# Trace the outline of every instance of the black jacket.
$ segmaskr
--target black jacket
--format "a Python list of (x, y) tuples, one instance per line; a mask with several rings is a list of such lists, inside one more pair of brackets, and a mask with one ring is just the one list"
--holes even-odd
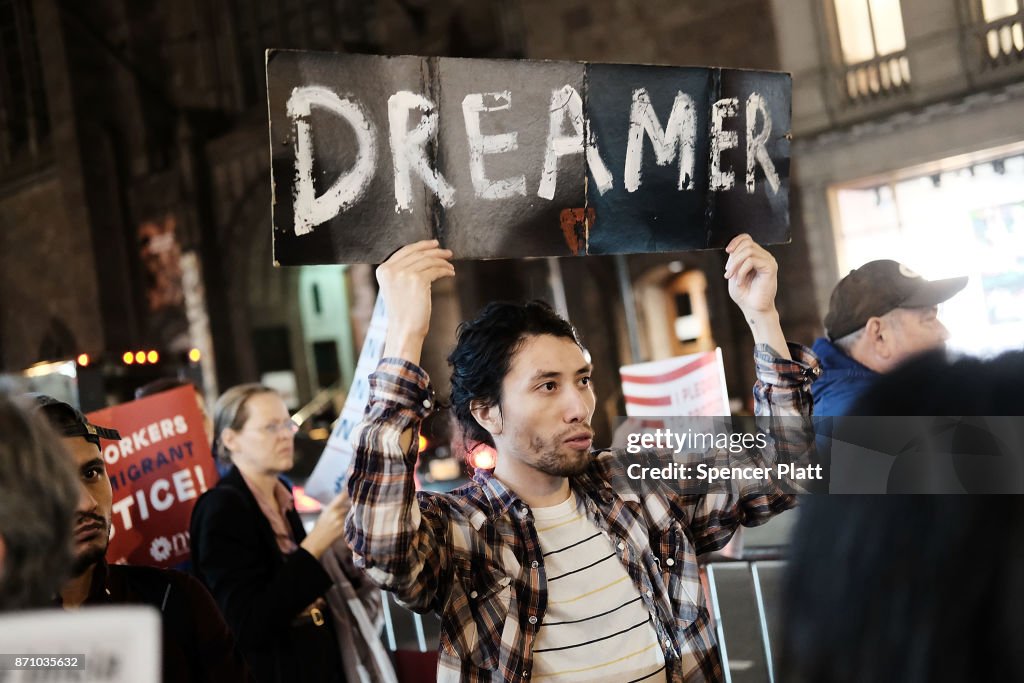
[[(318, 560), (301, 548), (287, 556), (281, 553), (270, 525), (237, 468), (232, 468), (215, 487), (201, 496), (195, 505), (191, 521), (191, 555), (193, 570), (214, 596), (257, 680), (262, 681), (341, 681), (340, 657), (329, 614), (325, 625), (317, 627), (307, 620), (304, 624), (295, 625), (296, 616), (330, 588), (332, 582)], [(287, 517), (297, 544), (306, 537), (298, 513), (291, 511)]]
[(177, 571), (130, 565), (108, 565), (103, 560), (94, 567), (89, 593), (83, 604), (90, 606), (122, 604), (149, 604), (160, 610), (162, 623), (162, 680), (166, 683), (241, 683), (253, 680), (245, 663), (236, 649), (230, 632), (209, 593), (192, 577)]

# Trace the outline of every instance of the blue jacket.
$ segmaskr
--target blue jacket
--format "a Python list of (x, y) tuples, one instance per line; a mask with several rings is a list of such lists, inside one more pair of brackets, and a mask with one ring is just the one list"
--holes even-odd
[(823, 336), (814, 342), (812, 349), (821, 362), (822, 374), (811, 386), (814, 403), (814, 416), (840, 416), (848, 414), (858, 400), (879, 375), (875, 372), (869, 369), (847, 355)]

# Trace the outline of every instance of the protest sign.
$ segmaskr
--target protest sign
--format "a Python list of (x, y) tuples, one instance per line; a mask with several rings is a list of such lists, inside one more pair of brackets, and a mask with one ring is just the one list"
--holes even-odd
[(729, 416), (730, 411), (721, 350), (715, 350), (650, 362), (624, 366), (620, 369), (627, 416), (668, 417), (703, 416)]
[(102, 455), (113, 491), (111, 539), (107, 554), (108, 561), (116, 563), (123, 562), (166, 568), (177, 565), (189, 559), (189, 528), (191, 513), (197, 498), (217, 482), (218, 477), (204, 429), (195, 391), (190, 385), (94, 412), (88, 415), (90, 421), (117, 429), (122, 437), (121, 442), (103, 442)]
[(318, 462), (306, 483), (305, 493), (325, 504), (337, 495), (345, 485), (354, 453), (349, 441), (353, 429), (362, 420), (369, 396), (369, 375), (374, 372), (383, 354), (387, 322), (383, 298), (378, 296), (354, 374), (354, 378), (341, 413)]
[(266, 57), (273, 188), (274, 255), (278, 264), (379, 263), (403, 244), (435, 237), (459, 259), (662, 252), (722, 247), (735, 235), (747, 231), (762, 245), (788, 241), (789, 141), (791, 80), (789, 74), (709, 68), (519, 60), (498, 60), (375, 56), (271, 50)]
[(85, 607), (71, 611), (56, 609), (4, 614), (0, 622), (0, 681), (11, 683), (34, 681), (73, 681), (77, 683), (157, 683), (161, 677), (161, 615), (155, 608), (147, 606), (99, 607)]

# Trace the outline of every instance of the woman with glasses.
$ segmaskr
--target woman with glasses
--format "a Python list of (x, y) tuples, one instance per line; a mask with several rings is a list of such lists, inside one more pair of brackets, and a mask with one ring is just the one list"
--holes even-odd
[(293, 467), (295, 427), (279, 394), (257, 383), (232, 387), (219, 398), (214, 409), (214, 449), (217, 457), (231, 462), (232, 467), (214, 488), (202, 495), (194, 508), (191, 524), (191, 546), (193, 569), (215, 597), (258, 681), (345, 681), (331, 610), (324, 598), (333, 582), (319, 560), (342, 534), (347, 503), (341, 495), (324, 508), (312, 531), (307, 536), (293, 504), (291, 490), (280, 476)]

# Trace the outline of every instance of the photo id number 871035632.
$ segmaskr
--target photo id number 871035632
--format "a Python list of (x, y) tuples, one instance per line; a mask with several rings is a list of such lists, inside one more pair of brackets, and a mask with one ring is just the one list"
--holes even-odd
[(84, 670), (85, 656), (80, 654), (68, 655), (28, 654), (0, 654), (0, 671), (5, 670), (9, 671), (16, 670)]

